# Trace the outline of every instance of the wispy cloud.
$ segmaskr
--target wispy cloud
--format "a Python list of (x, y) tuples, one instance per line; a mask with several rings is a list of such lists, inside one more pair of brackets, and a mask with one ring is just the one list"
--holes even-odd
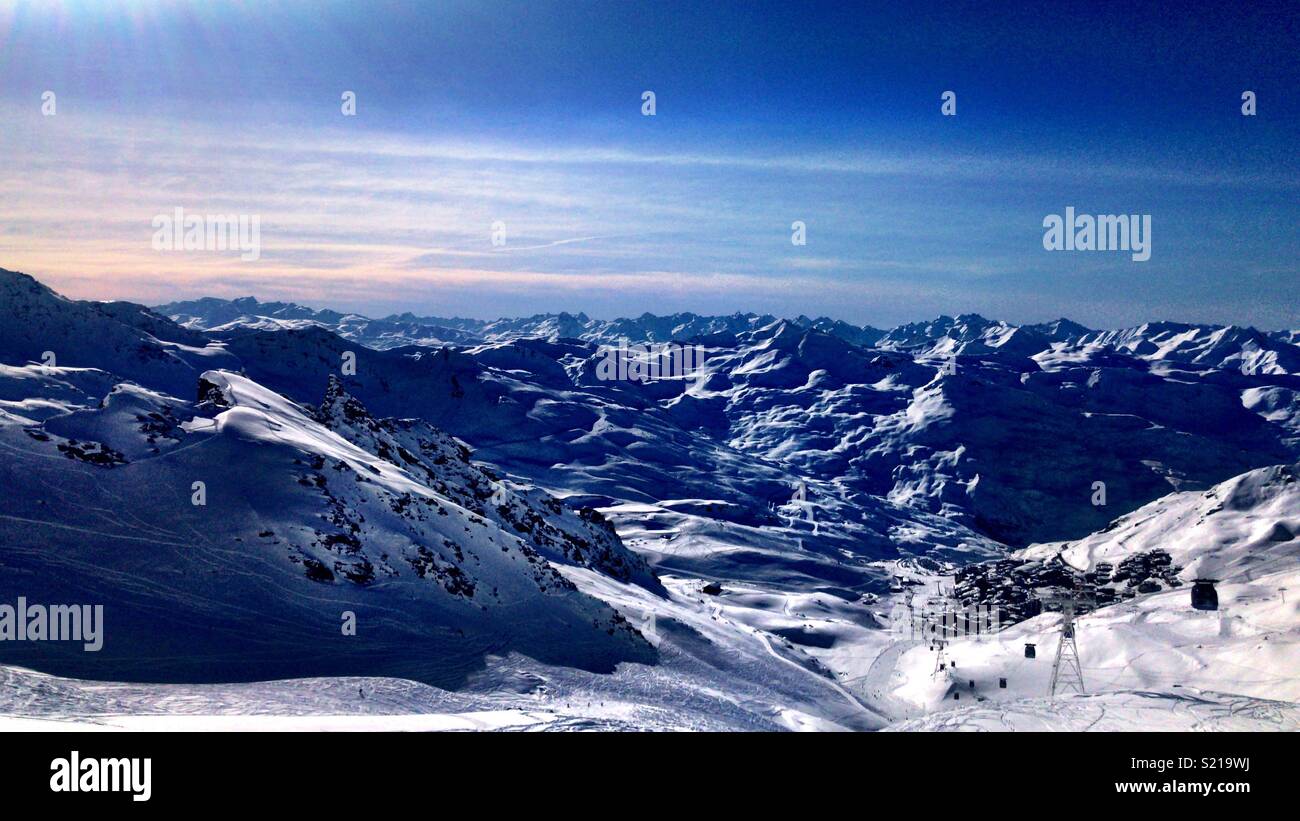
[[(554, 146), (411, 137), (350, 128), (302, 129), (253, 125), (236, 131), (162, 118), (6, 111), (11, 126), (0, 132), (1, 266), (31, 271), (76, 296), (160, 301), (209, 293), (274, 295), (357, 309), (436, 309), (484, 315), (564, 307), (616, 313), (645, 307), (628, 296), (658, 295), (655, 308), (676, 301), (682, 308), (827, 312), (859, 321), (911, 318), (930, 308), (966, 310), (982, 294), (1012, 299), (1040, 274), (1039, 225), (1044, 209), (1064, 206), (1060, 193), (1122, 192), (1129, 202), (1173, 184), (1194, 193), (1216, 185), (1260, 184), (1260, 179), (1208, 177), (1174, 168), (1064, 164), (1051, 158), (867, 152), (720, 152), (645, 150), (635, 145)], [(262, 252), (258, 262), (243, 262), (234, 252), (157, 252), (151, 245), (153, 217), (179, 207), (196, 214), (253, 214), (261, 218)], [(792, 246), (789, 227), (794, 219), (808, 222), (808, 246)], [(1262, 181), (1272, 191), (1298, 185), (1288, 178)], [(505, 223), (506, 245), (491, 244), (496, 223)]]

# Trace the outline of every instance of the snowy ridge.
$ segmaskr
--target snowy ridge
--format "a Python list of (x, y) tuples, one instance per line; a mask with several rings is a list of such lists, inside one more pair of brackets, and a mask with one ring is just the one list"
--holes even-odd
[(234, 361), (220, 344), (205, 337), (195, 337), (144, 308), (126, 303), (90, 303), (66, 299), (27, 275), (0, 269), (0, 348), (6, 364), (15, 365), (44, 361), (46, 351), (56, 354), (56, 363), (101, 369), (127, 379), (177, 392), (192, 385), (198, 373), (208, 368), (234, 365)]
[(1106, 529), (1076, 542), (1035, 545), (1016, 554), (1023, 557), (1041, 559), (1059, 554), (1066, 563), (1079, 570), (1090, 571), (1101, 561), (1117, 566), (1124, 558), (1158, 549), (1170, 553), (1175, 564), (1183, 568), (1179, 578), (1189, 582), (1197, 578), (1246, 579), (1278, 570), (1300, 558), (1300, 465), (1279, 465), (1242, 474), (1203, 493), (1176, 494), (1145, 506), (1114, 521)]
[[(1060, 638), (1060, 613), (1047, 612), (988, 636), (956, 638), (946, 647), (947, 669), (937, 671), (935, 650), (916, 641), (870, 682), (899, 718), (914, 718), (899, 729), (1119, 729), (1129, 720), (1131, 729), (1294, 729), (1300, 692), (1300, 603), (1292, 592), (1300, 579), (1300, 544), (1295, 528), (1300, 522), (1300, 472), (1296, 466), (1275, 466), (1236, 477), (1203, 493), (1175, 493), (1118, 519), (1111, 527), (1077, 542), (1036, 545), (1017, 554), (1020, 558), (1044, 560), (1057, 555), (1079, 570), (1118, 568), (1125, 559), (1158, 550), (1170, 553), (1182, 579), (1217, 578), (1218, 611), (1192, 609), (1188, 584), (1137, 596), (1086, 613), (1075, 622), (1082, 669), (1089, 696), (1047, 701), (1053, 656)], [(1021, 651), (1025, 642), (1037, 644), (1038, 659), (1028, 659)]]
[[(666, 342), (753, 331), (778, 321), (776, 316), (738, 313), (730, 316), (705, 316), (687, 312), (660, 317), (647, 312), (639, 317), (600, 321), (581, 313), (538, 314), (530, 317), (504, 318), (489, 321), (458, 318), (422, 317), (410, 313), (396, 314), (377, 319), (279, 302), (261, 303), (251, 296), (233, 300), (210, 298), (161, 305), (155, 310), (188, 329), (224, 334), (242, 329), (259, 330), (282, 330), (313, 325), (332, 330), (344, 338), (381, 350), (409, 345), (472, 344), (476, 342), (499, 342), (520, 339), (575, 339), (608, 344), (621, 342)], [(872, 345), (884, 332), (831, 319), (800, 317), (794, 321), (802, 327), (813, 327), (860, 345)]]
[[(786, 321), (799, 328), (816, 330), (856, 346), (906, 352), (918, 357), (983, 356), (991, 355), (1033, 357), (1061, 347), (1079, 357), (1100, 350), (1150, 361), (1277, 375), (1300, 373), (1300, 330), (1264, 331), (1241, 327), (1158, 322), (1117, 330), (1093, 330), (1064, 317), (1038, 324), (1016, 325), (971, 313), (900, 325), (887, 331), (828, 318), (797, 317)], [(242, 330), (284, 330), (312, 325), (331, 330), (344, 338), (380, 350), (412, 345), (467, 345), (523, 339), (574, 339), (605, 344), (665, 342), (736, 336), (766, 329), (781, 320), (775, 316), (739, 313), (728, 316), (704, 316), (691, 313), (599, 320), (582, 313), (539, 314), (529, 317), (483, 320), (418, 316), (408, 313), (376, 319), (280, 302), (261, 303), (251, 296), (233, 300), (210, 298), (161, 305), (153, 310), (189, 329), (223, 335)]]
[(526, 534), (533, 547), (550, 560), (588, 566), (625, 582), (633, 582), (656, 589), (662, 589), (643, 560), (625, 548), (608, 522), (595, 509), (571, 510), (543, 491), (496, 477), (489, 469), (472, 463), (467, 446), (421, 420), (376, 420), (359, 401), (347, 393), (340, 379), (331, 376), (325, 398), (315, 415), (316, 420), (348, 441), (415, 475), (440, 495), (512, 532)]
[[(987, 727), (1032, 727), (1054, 715), (1042, 703), (1058, 615), (1031, 615), (993, 637), (958, 646), (961, 675), (935, 676), (933, 654), (886, 629), (906, 590), (937, 594), (963, 566), (1062, 559), (1082, 572), (1168, 551), (1173, 583), (1142, 586), (1079, 620), (1090, 698), (1061, 709), (1058, 726), (1149, 715), (1156, 702), (1171, 707), (1171, 726), (1290, 727), (1299, 618), (1289, 598), (1300, 522), (1293, 464), (1300, 458), (1300, 392), (1283, 335), (1152, 323), (1130, 333), (1088, 331), (1064, 319), (1023, 328), (969, 314), (882, 333), (825, 319), (680, 315), (608, 321), (567, 313), (491, 323), (401, 315), (380, 320), (251, 300), (191, 302), (183, 326), (141, 305), (68, 301), (26, 276), (0, 271), (0, 580), (0, 601), (103, 602), (111, 632), (100, 655), (51, 644), (0, 642), (0, 672), (16, 687), (0, 710), (30, 720), (79, 714), (110, 726), (149, 726), (105, 717), (110, 712), (157, 713), (168, 698), (198, 726), (230, 727), (240, 713), (295, 712), (302, 726), (397, 726), (401, 711), (422, 713), (421, 728), (870, 729), (917, 718), (916, 728)], [(692, 339), (706, 354), (699, 373), (637, 381), (604, 379), (602, 344)], [(1207, 574), (1220, 579), (1221, 614), (1189, 610), (1187, 582)], [(100, 701), (76, 677), (123, 681)], [(306, 686), (323, 688), (320, 700), (288, 709)], [(1023, 642), (1039, 642), (1040, 665), (1023, 659)], [(339, 631), (344, 612), (358, 616), (357, 636)], [(1106, 505), (1093, 503), (1095, 482), (1106, 484)], [(331, 710), (359, 718), (330, 725)]]
[[(543, 496), (522, 496), (512, 501), (520, 526), (509, 530), (448, 498), (471, 499), (474, 488), (457, 486), (466, 474), (424, 462), (419, 476), (336, 435), (299, 406), (247, 379), (224, 371), (206, 371), (198, 381), (199, 402), (187, 402), (126, 383), (114, 386), (104, 402), (37, 421), (12, 415), (0, 429), (0, 444), (11, 455), (0, 478), (6, 497), (0, 528), (4, 535), (5, 595), (39, 601), (101, 601), (114, 625), (111, 642), (93, 657), (51, 645), (3, 643), (0, 648), (9, 660), (39, 659), (47, 670), (134, 680), (228, 680), (362, 670), (451, 684), (476, 667), (474, 646), (483, 640), (591, 669), (609, 669), (615, 659), (651, 658), (650, 648), (620, 615), (577, 591), (539, 551), (654, 583), (642, 565), (608, 532), (568, 511), (549, 519), (559, 505)], [(371, 639), (350, 644), (338, 628), (343, 612), (357, 612)], [(147, 499), (152, 503), (119, 512), (119, 499)], [(193, 504), (191, 484), (202, 481), (205, 504)], [(174, 653), (167, 663), (151, 661), (163, 647)]]
[[(618, 320), (608, 326), (577, 313), (495, 324), (503, 335), (534, 329), (542, 338), (489, 342), (430, 355), (398, 347), (401, 357), (371, 357), (355, 393), (383, 415), (424, 417), (482, 450), (486, 458), (536, 479), (554, 463), (574, 468), (557, 490), (647, 502), (670, 497), (720, 498), (757, 509), (785, 503), (794, 485), (834, 483), (839, 498), (873, 496), (913, 510), (948, 517), (972, 531), (1014, 545), (1084, 535), (1105, 525), (1112, 513), (1091, 503), (1093, 482), (1105, 482), (1111, 508), (1133, 509), (1172, 490), (1204, 487), (1256, 467), (1300, 458), (1300, 385), (1289, 374), (1294, 345), (1251, 331), (1153, 323), (1123, 332), (1093, 332), (1066, 319), (1022, 328), (970, 314), (897, 328), (876, 339), (874, 349), (828, 321), (747, 316), (708, 319), (686, 315)], [(312, 330), (254, 333), (228, 342), (232, 352), (259, 368), (255, 378), (304, 402), (312, 398), (348, 343), (319, 327)], [(691, 334), (707, 353), (704, 369), (692, 383), (662, 380), (647, 384), (601, 382), (595, 377), (604, 337), (657, 340)], [(721, 464), (734, 463), (719, 477), (730, 493), (693, 488), (696, 471), (665, 471), (665, 465)], [(394, 386), (422, 384), (443, 379), (452, 402), (415, 402)], [(305, 382), (299, 368), (275, 370), (294, 355), (305, 355), (317, 372)], [(737, 492), (738, 455), (753, 478)], [(668, 457), (642, 458), (651, 447), (670, 451)], [(528, 447), (518, 447), (498, 432), (511, 431)], [(660, 491), (664, 482), (687, 482), (686, 488)]]
[(1099, 347), (1129, 354), (1148, 361), (1169, 362), (1220, 369), (1238, 370), (1244, 374), (1294, 374), (1300, 372), (1300, 351), (1295, 344), (1250, 328), (1231, 326), (1207, 326), (1165, 322), (1145, 324), (1136, 328), (1085, 335), (1073, 341), (1073, 348)]

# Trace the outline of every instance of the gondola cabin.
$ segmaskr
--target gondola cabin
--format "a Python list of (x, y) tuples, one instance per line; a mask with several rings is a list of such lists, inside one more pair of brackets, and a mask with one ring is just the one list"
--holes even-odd
[(1193, 608), (1198, 610), (1213, 611), (1218, 610), (1218, 598), (1215, 586), (1217, 579), (1196, 579), (1191, 590), (1191, 603)]

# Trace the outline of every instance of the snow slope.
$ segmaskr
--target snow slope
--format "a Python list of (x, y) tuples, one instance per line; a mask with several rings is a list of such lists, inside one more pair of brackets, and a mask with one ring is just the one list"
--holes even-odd
[[(353, 444), (320, 424), (310, 412), (238, 374), (211, 370), (201, 375), (202, 402), (188, 403), (128, 384), (117, 385), (104, 403), (43, 421), (9, 417), (0, 428), (0, 445), (9, 455), (0, 474), (5, 500), (1, 521), (5, 600), (26, 596), (29, 601), (103, 603), (109, 626), (105, 649), (92, 655), (60, 644), (0, 643), (3, 659), (86, 677), (165, 681), (243, 680), (315, 674), (388, 674), (453, 685), (481, 665), (485, 650), (516, 649), (537, 658), (608, 671), (618, 660), (653, 659), (653, 651), (619, 614), (575, 589), (546, 558), (599, 565), (626, 579), (653, 582), (643, 564), (620, 546), (615, 535), (572, 514), (552, 517), (546, 496), (510, 496), (513, 520), (496, 521), (459, 503), (490, 494), (484, 487), (464, 486), (469, 454), (455, 451), (457, 468), (442, 471), (426, 450), (420, 475)], [(357, 613), (357, 636), (342, 634), (343, 613)], [(195, 481), (204, 483), (205, 505), (192, 504)]]
[[(138, 305), (68, 301), (21, 274), (0, 273), (0, 601), (103, 602), (110, 628), (104, 652), (91, 655), (52, 644), (0, 642), (0, 669), (12, 684), (0, 709), (14, 721), (85, 720), (113, 727), (157, 726), (159, 720), (108, 715), (185, 713), (190, 726), (450, 728), (870, 729), (917, 718), (916, 728), (1040, 727), (1057, 614), (1036, 615), (986, 639), (952, 643), (960, 674), (935, 675), (935, 653), (888, 630), (902, 589), (938, 595), (961, 567), (995, 559), (1064, 561), (1083, 571), (1166, 550), (1184, 587), (1140, 593), (1080, 619), (1080, 644), (1093, 700), (1062, 708), (1055, 727), (1106, 726), (1168, 710), (1170, 726), (1289, 727), (1296, 675), (1295, 611), (1290, 602), (1298, 517), (1292, 464), (1300, 455), (1300, 386), (1291, 363), (1293, 337), (1158, 323), (1123, 332), (1094, 332), (1065, 320), (1020, 327), (968, 315), (881, 332), (823, 318), (652, 316), (607, 321), (564, 313), (490, 322), (400, 315), (381, 320), (253, 300), (202, 300), (153, 312)], [(602, 345), (620, 341), (694, 340), (707, 354), (700, 373), (634, 382), (602, 379)], [(1189, 610), (1186, 581), (1209, 573), (1223, 579), (1219, 615)], [(358, 615), (358, 635), (342, 635), (343, 613)], [(1023, 642), (1039, 641), (1037, 664), (1023, 658)], [(193, 505), (194, 482), (204, 482), (206, 505)], [(1106, 483), (1106, 505), (1094, 505), (1095, 482)]]
[[(1293, 591), (1300, 582), (1300, 543), (1291, 529), (1300, 517), (1300, 484), (1295, 466), (1280, 466), (1249, 472), (1202, 493), (1172, 494), (1116, 521), (1113, 527), (1076, 542), (1035, 545), (1018, 555), (1038, 559), (1059, 555), (1078, 569), (1093, 569), (1102, 561), (1117, 567), (1123, 559), (1158, 549), (1169, 552), (1185, 581), (1213, 573), (1218, 579), (1219, 610), (1193, 610), (1188, 585), (1139, 596), (1079, 616), (1075, 626), (1085, 687), (1092, 697), (1066, 700), (1058, 717), (1044, 700), (1049, 693), (1053, 661), (1060, 639), (1060, 613), (1049, 611), (990, 635), (953, 638), (944, 650), (943, 671), (933, 645), (924, 641), (906, 644), (884, 673), (864, 682), (897, 718), (916, 719), (904, 729), (1034, 729), (1046, 726), (1081, 730), (1081, 722), (1098, 722), (1096, 728), (1120, 726), (1125, 720), (1143, 721), (1132, 728), (1247, 728), (1276, 721), (1280, 728), (1294, 728), (1300, 693), (1300, 600)], [(1035, 643), (1038, 657), (1025, 658), (1024, 644)]]
[(1300, 731), (1300, 706), (1293, 703), (1190, 690), (1182, 695), (1139, 691), (1090, 695), (1070, 694), (1057, 699), (1024, 699), (993, 705), (978, 705), (936, 713), (925, 717), (891, 725), (887, 731), (966, 732), (1048, 732), (1219, 731), (1227, 732)]
[[(212, 368), (233, 366), (236, 362), (219, 343), (203, 337), (195, 337), (142, 307), (121, 303), (96, 304), (65, 299), (27, 275), (0, 269), (0, 356), (5, 364), (20, 365), (32, 362), (98, 369), (173, 393), (191, 388), (199, 372)], [(55, 356), (52, 364), (46, 354)]]
[[(316, 396), (344, 353), (362, 342), (385, 351), (354, 350), (363, 361), (354, 393), (382, 415), (423, 417), (482, 450), (486, 458), (561, 492), (651, 503), (667, 498), (715, 498), (759, 510), (785, 503), (799, 482), (837, 498), (843, 508), (877, 505), (876, 498), (913, 511), (945, 516), (974, 533), (1015, 546), (1090, 533), (1114, 517), (1174, 490), (1206, 487), (1250, 469), (1300, 458), (1300, 404), (1292, 365), (1300, 351), (1284, 337), (1238, 328), (1152, 323), (1121, 331), (1092, 331), (1066, 319), (1022, 327), (970, 314), (905, 325), (883, 333), (826, 319), (679, 315), (605, 321), (574, 313), (486, 322), (446, 320), (486, 342), (433, 351), (355, 336), (340, 316), (308, 328), (246, 334), (228, 343), (256, 379), (302, 402)], [(707, 351), (699, 378), (613, 383), (599, 380), (600, 345), (626, 339), (638, 343), (693, 339)], [(1107, 507), (1091, 504), (1096, 482), (1107, 485)], [(208, 310), (209, 322), (249, 306), (227, 304), (225, 312)], [(543, 476), (554, 464), (567, 466), (564, 478)], [(706, 478), (726, 492), (705, 491), (696, 480)], [(275, 311), (296, 316), (307, 308), (276, 306)]]

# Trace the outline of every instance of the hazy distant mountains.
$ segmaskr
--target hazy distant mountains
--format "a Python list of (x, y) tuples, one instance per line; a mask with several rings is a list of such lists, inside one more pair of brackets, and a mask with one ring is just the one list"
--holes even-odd
[[(793, 327), (815, 330), (858, 346), (906, 352), (916, 356), (968, 356), (992, 353), (1032, 356), (1053, 349), (1102, 348), (1152, 361), (1165, 361), (1248, 372), (1293, 373), (1300, 371), (1300, 330), (1264, 332), (1251, 328), (1163, 322), (1110, 331), (1096, 331), (1064, 318), (1046, 323), (1018, 326), (970, 314), (902, 325), (886, 331), (822, 317), (815, 319), (802, 316), (787, 320)], [(380, 350), (412, 345), (467, 345), (527, 338), (551, 340), (570, 339), (612, 344), (622, 340), (636, 343), (694, 340), (754, 332), (782, 321), (772, 315), (742, 314), (711, 316), (684, 313), (662, 316), (647, 313), (635, 318), (597, 320), (580, 313), (539, 314), (529, 317), (483, 320), (394, 314), (380, 319), (281, 302), (260, 302), (251, 296), (233, 300), (210, 298), (160, 305), (153, 310), (187, 329), (222, 335), (248, 330), (276, 330), (320, 326), (346, 339)]]

